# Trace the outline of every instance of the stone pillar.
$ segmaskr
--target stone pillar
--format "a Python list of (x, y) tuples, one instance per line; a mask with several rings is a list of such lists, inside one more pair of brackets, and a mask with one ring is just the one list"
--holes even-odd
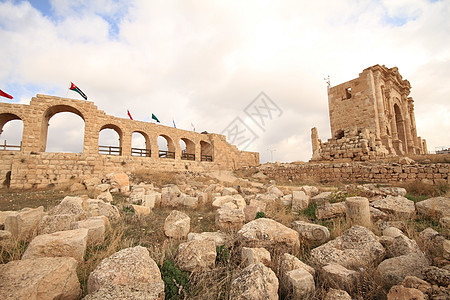
[(312, 160), (316, 160), (320, 159), (320, 155), (319, 151), (320, 147), (320, 142), (318, 138), (318, 131), (316, 127), (313, 127), (311, 130), (312, 152), (313, 150), (312, 159)]
[(378, 116), (378, 122), (379, 130), (377, 131), (380, 135), (380, 139), (386, 136), (386, 118), (384, 112), (384, 106), (383, 101), (384, 103), (383, 95), (381, 87), (382, 83), (381, 80), (381, 73), (382, 72), (378, 71), (375, 74), (375, 93), (377, 106)]
[(121, 155), (124, 156), (131, 156), (131, 149), (132, 139), (132, 135), (131, 131), (122, 129), (122, 136), (118, 138), (120, 138), (120, 146), (122, 150)]
[(380, 73), (378, 70), (374, 75), (374, 71), (370, 71), (368, 74), (368, 80), (369, 90), (371, 95), (369, 95), (369, 99), (371, 98), (373, 101), (374, 110), (375, 114), (375, 128), (376, 140), (380, 140), (381, 135), (380, 130), (379, 115), (378, 102), (378, 98), (381, 97), (381, 92), (379, 96), (378, 97), (377, 90), (377, 86), (379, 86), (378, 82), (379, 80)]
[(369, 228), (372, 226), (371, 221), (369, 203), (368, 199), (364, 197), (350, 197), (345, 200), (346, 210), (346, 215), (347, 221), (351, 226), (356, 225), (360, 225)]
[(422, 148), (423, 154), (428, 154), (427, 144), (426, 139), (422, 139)]
[(200, 162), (201, 160), (201, 145), (199, 140), (196, 144), (195, 142), (195, 161)]
[(415, 154), (415, 151), (413, 139), (411, 130), (412, 130), (411, 122), (410, 118), (409, 109), (409, 103), (407, 98), (406, 95), (402, 95), (402, 100), (404, 115), (404, 123), (405, 139), (406, 143), (405, 148), (405, 152), (409, 154)]

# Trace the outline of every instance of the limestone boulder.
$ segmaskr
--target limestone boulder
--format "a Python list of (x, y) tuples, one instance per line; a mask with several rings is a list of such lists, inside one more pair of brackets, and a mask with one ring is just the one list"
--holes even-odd
[(278, 198), (281, 198), (284, 194), (278, 187), (274, 186), (270, 186), (269, 188), (268, 186), (267, 192), (272, 195), (273, 195)]
[(91, 218), (74, 223), (73, 228), (74, 229), (84, 228), (88, 230), (87, 243), (88, 245), (95, 244), (100, 244), (104, 242), (105, 234), (105, 220), (101, 218), (97, 217), (98, 218)]
[(113, 201), (113, 197), (111, 193), (108, 191), (104, 192), (103, 192), (99, 194), (96, 198), (96, 199), (101, 200), (105, 202), (109, 203)]
[(283, 205), (289, 207), (292, 205), (292, 201), (293, 197), (292, 194), (287, 194), (289, 195), (284, 195), (280, 200)]
[(389, 227), (385, 227), (387, 228), (383, 229), (383, 234), (384, 236), (388, 236), (394, 238), (398, 236), (403, 235), (403, 232), (399, 229), (395, 227), (391, 226)]
[(403, 165), (405, 165), (414, 164), (415, 162), (414, 160), (408, 157), (400, 157), (398, 162)]
[(406, 189), (398, 187), (379, 187), (379, 190), (385, 194), (385, 195), (398, 196), (404, 197), (407, 193)]
[(345, 291), (340, 289), (336, 289), (330, 288), (329, 289), (325, 297), (325, 300), (350, 300), (352, 299), (349, 294)]
[(311, 204), (322, 205), (328, 202), (330, 197), (332, 193), (333, 192), (322, 192), (318, 194), (310, 199), (310, 202)]
[(214, 198), (214, 201), (212, 203), (213, 208), (219, 209), (220, 208), (226, 203), (231, 202), (233, 202), (234, 198), (230, 195), (225, 195), (227, 196), (221, 196)]
[(310, 200), (310, 196), (309, 196), (303, 191), (293, 191), (292, 194), (292, 210), (295, 211), (299, 211), (308, 208)]
[(185, 207), (187, 208), (194, 209), (198, 207), (199, 203), (198, 197), (185, 195), (183, 194), (180, 195), (181, 198), (181, 195), (184, 195), (184, 198), (183, 196), (181, 200), (180, 198), (180, 203)]
[(164, 227), (164, 232), (167, 237), (178, 239), (182, 239), (186, 238), (187, 234), (189, 233), (190, 227), (190, 219), (188, 215), (177, 210), (173, 210), (168, 216), (165, 220)]
[(243, 247), (241, 251), (241, 256), (244, 266), (247, 266), (252, 264), (261, 263), (265, 265), (266, 267), (270, 267), (271, 263), (271, 257), (269, 251), (268, 251), (264, 248), (251, 248)]
[(189, 233), (187, 237), (188, 242), (189, 241), (198, 240), (207, 240), (214, 241), (216, 246), (221, 246), (226, 244), (230, 239), (230, 237), (224, 233), (220, 232), (204, 232), (202, 233)]
[(273, 300), (278, 299), (278, 291), (279, 283), (275, 274), (271, 269), (264, 266), (264, 265), (260, 263), (258, 264), (253, 264), (248, 266), (238, 273), (231, 283), (230, 295), (230, 299), (247, 300), (255, 299), (256, 300), (262, 299)]
[(180, 205), (179, 200), (179, 196), (181, 193), (177, 186), (169, 186), (162, 188), (161, 193), (161, 206), (164, 207), (177, 207)]
[(280, 269), (281, 278), (283, 278), (283, 275), (290, 271), (301, 268), (304, 269), (313, 276), (315, 275), (315, 269), (312, 267), (301, 261), (301, 260), (294, 256), (288, 253), (284, 253), (281, 258)]
[(300, 245), (299, 236), (298, 232), (283, 225), (271, 219), (265, 218), (259, 218), (244, 225), (237, 233), (239, 239), (245, 247), (263, 247), (261, 248), (279, 247), (286, 248), (292, 251), (298, 250)]
[(399, 299), (408, 300), (424, 300), (429, 298), (424, 294), (424, 293), (417, 289), (413, 288), (408, 288), (401, 285), (395, 285), (390, 289), (388, 294), (387, 296), (387, 300), (395, 300)]
[(313, 186), (303, 185), (305, 186), (300, 187), (300, 190), (304, 192), (306, 192), (304, 193), (310, 197), (313, 197), (319, 194), (319, 191), (317, 187)]
[(229, 195), (233, 195), (238, 194), (238, 191), (236, 189), (228, 187), (224, 187), (222, 193), (223, 196)]
[(44, 214), (42, 205), (40, 207), (33, 209), (29, 208), (25, 208), (20, 211), (16, 214), (11, 214), (6, 217), (4, 226), (7, 231), (11, 232), (13, 239), (24, 239), (36, 232), (38, 225), (42, 218)]
[(44, 257), (72, 257), (81, 263), (83, 261), (87, 245), (88, 229), (84, 228), (58, 232), (36, 236), (31, 242), (24, 253), (21, 259), (34, 259)]
[(176, 259), (178, 266), (183, 270), (191, 272), (204, 270), (213, 269), (215, 265), (216, 255), (216, 245), (214, 241), (208, 240), (194, 240), (183, 243), (181, 243), (178, 248)]
[(370, 215), (372, 222), (376, 222), (380, 220), (383, 221), (388, 221), (389, 219), (389, 215), (383, 212), (382, 211), (371, 206), (369, 207), (370, 213)]
[(371, 202), (371, 206), (384, 212), (390, 214), (392, 214), (398, 217), (405, 218), (410, 218), (414, 217), (415, 213), (415, 207), (414, 202), (404, 197), (398, 196), (397, 197), (391, 196), (387, 196), (386, 198), (378, 200)]
[(403, 255), (387, 259), (383, 261), (378, 265), (377, 270), (380, 275), (384, 285), (387, 287), (391, 287), (397, 284), (403, 280), (407, 276), (415, 276), (422, 279), (422, 270), (429, 266), (430, 264), (429, 260), (421, 253), (409, 253), (411, 254)]
[(7, 245), (11, 242), (12, 234), (8, 231), (4, 230), (0, 230), (0, 247), (6, 246)]
[(148, 287), (158, 289), (154, 291), (156, 295), (164, 295), (164, 284), (162, 280), (160, 271), (156, 263), (150, 257), (148, 250), (146, 248), (139, 246), (131, 248), (127, 248), (115, 253), (111, 256), (101, 261), (101, 262), (88, 277), (87, 288), (89, 294), (96, 292), (105, 285), (127, 286), (137, 284), (148, 285)]
[(132, 207), (135, 214), (141, 217), (143, 217), (148, 215), (152, 212), (151, 211), (150, 207), (140, 205), (132, 204), (131, 207)]
[(103, 181), (103, 183), (109, 183), (113, 189), (115, 188), (117, 189), (121, 192), (128, 192), (130, 189), (130, 183), (129, 178), (127, 174), (122, 172), (118, 172), (120, 173), (108, 173)]
[(215, 219), (215, 223), (217, 228), (222, 231), (236, 231), (240, 229), (245, 222), (245, 214), (243, 209), (235, 208), (237, 209), (221, 208), (216, 211)]
[(100, 179), (96, 177), (92, 177), (88, 178), (85, 178), (83, 181), (83, 183), (87, 190), (91, 191), (94, 190), (97, 185), (101, 184), (101, 179)]
[(344, 202), (339, 202), (331, 204), (327, 202), (326, 203), (316, 208), (315, 214), (317, 219), (321, 220), (335, 218), (340, 217), (344, 217), (346, 214), (346, 210), (347, 210), (346, 206)]
[(355, 271), (346, 268), (338, 264), (332, 263), (326, 265), (322, 267), (321, 272), (323, 278), (326, 283), (331, 287), (337, 289), (343, 289), (350, 292), (356, 289), (358, 282), (359, 273)]
[(93, 199), (85, 199), (83, 202), (83, 208), (89, 217), (102, 216), (102, 215), (107, 217), (112, 223), (116, 222), (120, 220), (120, 215), (119, 211), (117, 207), (109, 203), (107, 203), (101, 200)]
[(428, 294), (431, 288), (431, 284), (417, 277), (413, 276), (406, 276), (403, 281), (398, 284), (408, 288), (413, 288), (417, 289), (421, 291), (425, 294)]
[(382, 260), (385, 254), (385, 250), (375, 234), (367, 228), (357, 225), (355, 225), (343, 233), (343, 235), (320, 246), (311, 250), (311, 261), (315, 266), (317, 268), (321, 268), (326, 265), (332, 263), (340, 264), (342, 266), (349, 269), (359, 268)]
[(164, 283), (159, 281), (158, 282), (140, 283), (130, 283), (126, 285), (116, 285), (107, 283), (103, 285), (95, 292), (87, 295), (83, 300), (105, 300), (128, 299), (134, 299), (138, 300), (142, 299), (149, 300), (161, 300), (165, 299), (164, 294)]
[(299, 268), (290, 271), (286, 273), (285, 277), (287, 281), (288, 289), (285, 293), (290, 296), (294, 299), (306, 299), (311, 298), (315, 291), (315, 286), (314, 277), (308, 272), (304, 268)]
[(294, 221), (290, 226), (299, 233), (300, 240), (306, 241), (311, 247), (315, 247), (323, 244), (328, 241), (330, 237), (330, 233), (327, 227), (320, 225), (307, 222), (303, 221)]
[(416, 207), (419, 214), (426, 216), (430, 218), (437, 218), (437, 219), (445, 217), (450, 217), (450, 197), (436, 197), (432, 198), (418, 202), (416, 203)]
[(255, 206), (247, 205), (243, 210), (245, 217), (245, 223), (249, 222), (255, 219), (257, 214), (260, 210)]
[(271, 203), (275, 202), (278, 198), (278, 197), (272, 194), (257, 194), (255, 199), (262, 202), (267, 203)]
[(447, 287), (450, 285), (450, 267), (448, 266), (443, 268), (439, 268), (435, 266), (430, 266), (422, 270), (422, 273), (426, 281), (432, 284), (437, 284), (435, 285)]
[(76, 216), (71, 214), (63, 214), (59, 215), (44, 215), (39, 223), (37, 232), (40, 234), (44, 234), (53, 233), (59, 231), (70, 230), (76, 221)]
[(0, 264), (0, 299), (78, 299), (81, 291), (76, 271), (77, 266), (77, 262), (74, 258), (68, 257), (43, 257), (16, 261), (12, 261), (6, 264)]
[(387, 248), (387, 253), (388, 257), (395, 257), (412, 253), (422, 253), (422, 252), (417, 244), (415, 240), (410, 239), (404, 235), (402, 234), (395, 237), (394, 237), (392, 242)]
[(84, 200), (82, 197), (76, 197), (66, 196), (61, 202), (50, 210), (49, 209), (48, 215), (63, 215), (65, 214), (74, 215), (77, 221), (86, 218), (87, 214), (84, 210), (83, 208), (83, 204)]
[(4, 230), (5, 226), (4, 228), (6, 218), (10, 215), (17, 215), (18, 213), (18, 211), (0, 211), (0, 230)]

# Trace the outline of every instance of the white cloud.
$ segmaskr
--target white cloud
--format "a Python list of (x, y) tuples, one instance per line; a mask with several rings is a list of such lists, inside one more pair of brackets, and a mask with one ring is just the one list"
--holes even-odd
[[(237, 116), (245, 116), (243, 109), (263, 90), (283, 109), (283, 115), (268, 126), (250, 149), (261, 152), (262, 161), (268, 160), (268, 147), (275, 148), (274, 157), (280, 161), (308, 160), (311, 154), (310, 128), (316, 126), (323, 141), (330, 137), (325, 77), (330, 74), (332, 86), (354, 78), (364, 69), (375, 64), (384, 64), (389, 67), (398, 66), (401, 74), (411, 82), (419, 134), (428, 139), (430, 148), (448, 142), (445, 132), (450, 129), (445, 113), (432, 115), (435, 109), (448, 113), (450, 42), (449, 2), (407, 1), (268, 1), (130, 1), (129, 5), (123, 1), (72, 1), (52, 0), (54, 17), (46, 17), (26, 2), (0, 2), (0, 40), (6, 41), (0, 50), (0, 56), (6, 58), (0, 73), (0, 83), (4, 88), (11, 87), (17, 99), (25, 100), (35, 93), (49, 93), (65, 97), (69, 81), (74, 81), (101, 110), (116, 116), (125, 117), (128, 108), (136, 120), (147, 120), (154, 112), (164, 124), (171, 126), (174, 118), (179, 128), (190, 129), (192, 121), (198, 131), (220, 132)], [(71, 91), (69, 97), (80, 98)]]

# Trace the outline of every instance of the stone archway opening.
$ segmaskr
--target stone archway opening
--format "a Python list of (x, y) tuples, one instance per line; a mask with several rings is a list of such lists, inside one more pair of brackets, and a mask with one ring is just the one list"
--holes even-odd
[(169, 136), (165, 135), (159, 135), (157, 139), (159, 153), (159, 157), (166, 158), (170, 158), (174, 159), (175, 157), (175, 146), (172, 139)]
[(201, 161), (213, 161), (213, 148), (211, 144), (207, 142), (203, 141), (200, 142), (201, 152)]
[(102, 126), (99, 132), (99, 146), (98, 144), (100, 154), (113, 155), (122, 155), (122, 130), (117, 126), (113, 124), (108, 124), (103, 126)]
[(8, 113), (2, 113), (0, 116), (0, 150), (9, 151), (20, 151), (22, 142), (23, 130), (23, 122), (20, 117), (14, 114)]
[(139, 131), (136, 131), (132, 133), (132, 142), (131, 155), (134, 156), (151, 157), (151, 149), (149, 140), (148, 135), (143, 132)]
[(186, 138), (181, 138), (179, 142), (181, 150), (181, 159), (186, 160), (195, 160), (195, 146), (194, 142)]
[(401, 142), (400, 146), (399, 144), (399, 149), (403, 151), (406, 151), (406, 139), (405, 124), (403, 116), (401, 112), (401, 110), (398, 104), (394, 104), (395, 122), (397, 129), (398, 138)]
[[(79, 110), (69, 105), (56, 105), (48, 108), (44, 113), (42, 120), (41, 132), (40, 149), (41, 153), (47, 151), (47, 145), (49, 152), (82, 152), (83, 148), (85, 125), (85, 117)], [(50, 138), (48, 138), (50, 124), (51, 126)]]
[(83, 153), (84, 135), (85, 125), (84, 120), (74, 113), (68, 112), (60, 112), (50, 117), (48, 124), (48, 130), (45, 151), (48, 152), (71, 153)]

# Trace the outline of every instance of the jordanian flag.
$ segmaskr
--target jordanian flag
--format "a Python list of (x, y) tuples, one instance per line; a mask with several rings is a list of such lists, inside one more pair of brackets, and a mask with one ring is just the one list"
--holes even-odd
[(12, 99), (14, 98), (10, 95), (6, 93), (1, 90), (0, 91), (0, 96), (5, 97), (11, 99)]
[(153, 119), (159, 123), (160, 123), (159, 119), (152, 113), (152, 119)]
[(85, 100), (87, 100), (87, 96), (75, 85), (71, 82), (71, 85), (69, 89), (76, 92), (82, 96)]

